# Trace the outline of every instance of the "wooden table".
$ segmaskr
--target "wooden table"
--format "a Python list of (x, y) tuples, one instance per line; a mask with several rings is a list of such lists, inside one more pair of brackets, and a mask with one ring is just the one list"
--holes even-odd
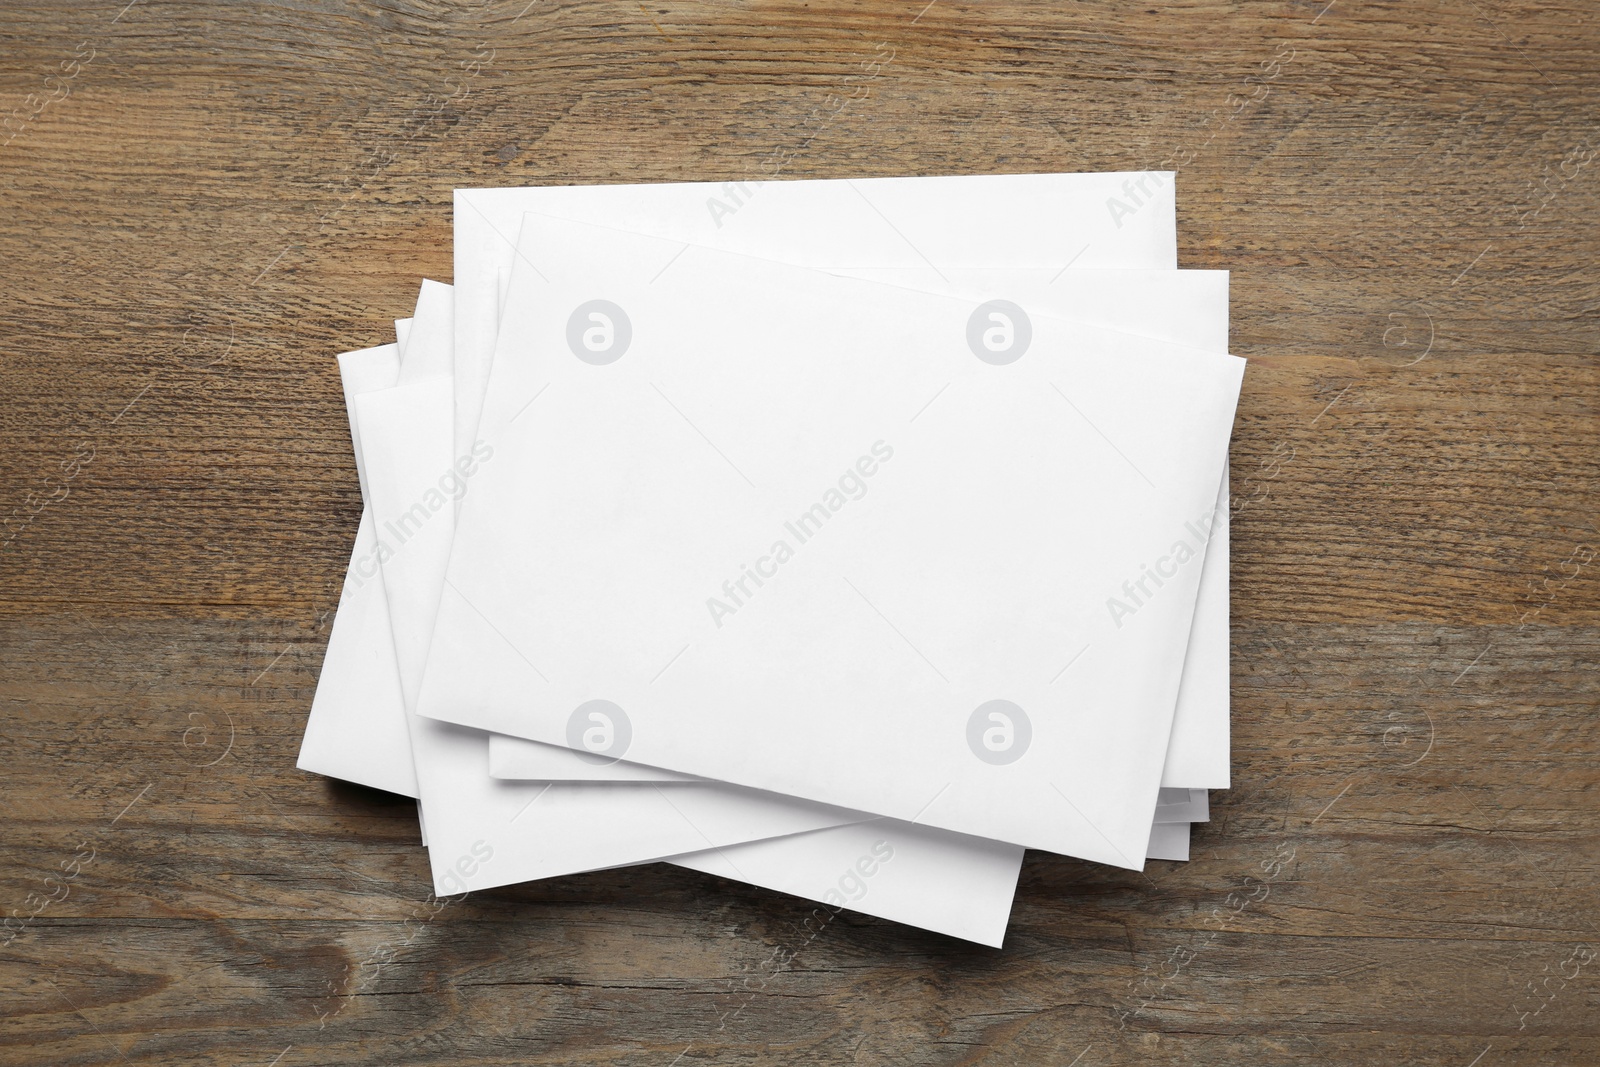
[[(1109, 3), (708, 4), (359, 2), (249, 4), (11, 0), (0, 13), (0, 252), (6, 294), (0, 408), (0, 694), (5, 712), (0, 908), (13, 917), (0, 956), (0, 1062), (8, 1064), (1175, 1064), (1406, 1063), (1455, 1067), (1600, 1062), (1600, 722), (1600, 531), (1596, 531), (1600, 12), (1581, 1), (1187, 3), (1159, 10)], [(1235, 351), (1252, 359), (1233, 448), (1234, 790), (1216, 796), (1189, 863), (1152, 862), (1142, 875), (1031, 853), (1001, 952), (845, 913), (811, 936), (801, 901), (662, 865), (568, 878), (431, 905), (412, 802), (311, 777), (293, 766), (360, 507), (333, 354), (386, 341), (424, 276), (449, 278), (453, 186), (744, 178), (780, 149), (785, 177), (1176, 168), (1183, 265), (1232, 270)], [(870, 93), (840, 108), (837, 91), (875, 62)]]

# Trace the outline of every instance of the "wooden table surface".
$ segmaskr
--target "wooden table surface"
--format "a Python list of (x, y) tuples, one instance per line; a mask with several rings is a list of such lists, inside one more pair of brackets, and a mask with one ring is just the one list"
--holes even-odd
[[(1578, 0), (1109, 3), (823, 3), (286, 1), (274, 4), (8, 0), (0, 15), (0, 262), (7, 320), (0, 334), (0, 688), (4, 740), (0, 851), (0, 1062), (7, 1064), (1164, 1064), (1398, 1063), (1450, 1067), (1600, 1063), (1600, 733), (1596, 219), (1600, 204), (1600, 9)], [(1002, 951), (846, 913), (807, 934), (808, 903), (679, 869), (648, 865), (431, 903), (412, 802), (302, 774), (293, 766), (361, 505), (333, 354), (387, 341), (424, 276), (450, 278), (452, 187), (745, 178), (781, 150), (785, 177), (1176, 168), (1182, 265), (1232, 270), (1234, 351), (1252, 359), (1233, 444), (1234, 777), (1184, 863), (1152, 862), (1142, 875), (1030, 852)], [(839, 110), (837, 90), (876, 58), (870, 93)]]

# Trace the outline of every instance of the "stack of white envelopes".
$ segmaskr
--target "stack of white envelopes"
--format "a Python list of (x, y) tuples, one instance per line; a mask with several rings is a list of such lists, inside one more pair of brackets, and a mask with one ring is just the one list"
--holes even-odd
[(660, 860), (992, 946), (1001, 945), (1026, 847), (1137, 870), (1149, 859), (1187, 859), (1190, 823), (1207, 819), (1207, 790), (1229, 786), (1227, 448), (1245, 363), (1228, 354), (1228, 274), (1177, 269), (1173, 174), (1152, 172), (459, 190), (455, 197), (455, 286), (424, 281), (413, 318), (397, 321), (398, 342), (339, 356), (365, 507), (299, 760), (303, 769), (416, 797), (437, 893), (448, 894)]

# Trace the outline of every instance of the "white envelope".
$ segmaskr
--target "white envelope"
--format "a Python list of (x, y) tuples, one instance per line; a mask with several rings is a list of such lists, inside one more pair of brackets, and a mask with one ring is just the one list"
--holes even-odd
[[(488, 472), (464, 511), (419, 710), (469, 725), (574, 745), (601, 691), (620, 697), (633, 724), (632, 757), (642, 762), (1137, 868), (1148, 838), (1200, 566), (1176, 567), (1153, 597), (1139, 554), (1162, 566), (1189, 523), (1210, 521), (1243, 361), (1033, 316), (1031, 357), (999, 368), (978, 349), (984, 306), (548, 219), (518, 253), (530, 300), (514, 300), (505, 317), (484, 424), (513, 459)], [(782, 530), (807, 543), (839, 500), (894, 455), (883, 425), (903, 443), (898, 488), (860, 497), (857, 521), (794, 558), (790, 579), (748, 603), (713, 578), (726, 569), (750, 597), (736, 556), (762, 550)], [(986, 696), (1009, 691), (1038, 710), (1034, 759), (996, 768), (975, 755)], [(585, 309), (601, 282), (634, 309), (634, 357), (599, 369), (586, 359)], [(949, 678), (844, 573), (851, 568), (902, 616), (940, 623), (919, 638), (952, 672)], [(1007, 627), (1008, 648), (975, 664), (959, 659), (977, 633)], [(1048, 455), (1043, 483), (1004, 461), (1004, 447)], [(1021, 548), (968, 567), (967, 553), (992, 543), (1001, 525)], [(1139, 623), (1113, 633), (1102, 609), (1125, 595)], [(1081, 510), (1084, 500), (1116, 506), (1093, 525), (1045, 520)], [(548, 386), (579, 400), (542, 405), (537, 419), (512, 422)], [(525, 596), (530, 588), (565, 611), (555, 633)], [(741, 372), (749, 348), (760, 343), (762, 363), (789, 369), (778, 377)], [(879, 775), (873, 761), (899, 749), (910, 765)], [(561, 664), (552, 680), (527, 657), (529, 647)], [(719, 438), (734, 445), (762, 488), (715, 444)], [(576, 468), (536, 462), (549, 455), (594, 457)], [(1080, 639), (1104, 649), (1068, 670)], [(702, 614), (715, 624), (744, 609), (761, 621), (721, 629)], [(865, 749), (828, 750), (828, 738), (864, 738)], [(511, 560), (490, 581), (473, 559)], [(828, 507), (812, 510), (802, 488), (811, 483)], [(1135, 596), (1111, 579), (1125, 575), (1150, 599)], [(950, 613), (955, 602), (985, 604), (983, 612)], [(617, 521), (616, 501), (646, 508)], [(667, 385), (697, 413), (688, 417), (661, 386)], [(766, 714), (756, 730), (744, 716), (756, 705)], [(933, 418), (917, 420), (956, 384)], [(918, 725), (941, 708), (937, 730)]]

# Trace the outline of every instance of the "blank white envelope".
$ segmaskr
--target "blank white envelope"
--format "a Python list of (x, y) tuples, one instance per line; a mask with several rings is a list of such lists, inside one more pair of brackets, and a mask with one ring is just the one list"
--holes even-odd
[[(483, 421), (503, 457), (465, 504), (419, 709), (423, 714), (574, 747), (629, 731), (627, 756), (640, 762), (1137, 868), (1149, 830), (1204, 547), (1231, 422), (1243, 361), (1031, 315), (1013, 304), (956, 300), (552, 220), (523, 243)], [(535, 419), (516, 419), (550, 390)]]

